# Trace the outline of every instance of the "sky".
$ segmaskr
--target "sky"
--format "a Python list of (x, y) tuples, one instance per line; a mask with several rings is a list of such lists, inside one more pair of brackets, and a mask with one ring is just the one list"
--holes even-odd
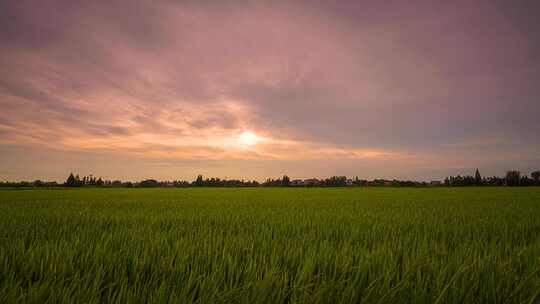
[(477, 167), (483, 175), (503, 175), (506, 170), (517, 169), (527, 173), (540, 168), (540, 21), (539, 1), (474, 0), (460, 1), (240, 1), (133, 1), (54, 1), (0, 0), (0, 180), (64, 180), (70, 172), (134, 181), (150, 178), (165, 180), (194, 179), (196, 175), (262, 180), (287, 174), (293, 179), (339, 175), (392, 179), (439, 180), (448, 175), (473, 174)]

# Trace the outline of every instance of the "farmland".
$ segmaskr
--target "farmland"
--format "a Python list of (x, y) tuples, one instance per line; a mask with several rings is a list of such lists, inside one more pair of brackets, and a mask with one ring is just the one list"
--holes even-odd
[(474, 188), (262, 188), (118, 189), (32, 190), (0, 190), (0, 303), (74, 302), (79, 303), (116, 302), (120, 303), (187, 302), (283, 303), (287, 302), (332, 303), (340, 302), (387, 303), (540, 303), (540, 188)]

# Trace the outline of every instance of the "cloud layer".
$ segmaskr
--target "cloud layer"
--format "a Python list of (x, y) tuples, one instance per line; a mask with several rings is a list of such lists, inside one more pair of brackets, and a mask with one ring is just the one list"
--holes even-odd
[[(128, 179), (142, 177), (147, 167), (158, 162), (169, 164), (155, 173), (160, 178), (187, 178), (198, 170), (211, 175), (261, 178), (265, 174), (327, 175), (336, 174), (391, 177), (436, 178), (477, 167), (496, 174), (510, 165), (526, 171), (540, 165), (538, 154), (540, 126), (540, 91), (536, 82), (540, 79), (540, 28), (534, 20), (539, 5), (532, 1), (451, 1), (288, 1), (112, 1), (108, 5), (85, 1), (21, 1), (0, 3), (0, 142), (3, 159), (13, 158), (13, 153), (23, 153), (13, 162), (3, 161), (0, 178), (60, 178), (58, 171), (99, 169), (97, 174)], [(54, 157), (42, 166), (48, 170), (29, 165), (42, 154), (80, 154), (67, 164)], [(243, 145), (237, 138), (246, 130), (266, 139), (255, 145)], [(117, 164), (120, 157), (131, 170), (108, 170), (106, 164)]]

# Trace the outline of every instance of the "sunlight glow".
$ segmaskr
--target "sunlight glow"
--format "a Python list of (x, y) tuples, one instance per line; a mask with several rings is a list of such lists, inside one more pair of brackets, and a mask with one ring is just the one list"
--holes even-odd
[(252, 132), (248, 131), (244, 131), (237, 139), (238, 143), (239, 143), (242, 145), (251, 146), (256, 144), (262, 140), (264, 138), (260, 137)]

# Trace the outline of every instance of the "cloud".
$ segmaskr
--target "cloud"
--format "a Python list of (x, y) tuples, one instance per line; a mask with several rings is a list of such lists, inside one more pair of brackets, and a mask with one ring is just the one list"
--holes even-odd
[[(521, 146), (519, 158), (530, 159), (538, 145), (540, 93), (535, 81), (540, 75), (540, 62), (536, 51), (540, 42), (533, 34), (538, 28), (529, 16), (539, 7), (531, 2), (521, 1), (510, 9), (503, 1), (483, 2), (455, 1), (450, 4), (440, 1), (424, 2), (380, 1), (288, 1), (203, 2), (197, 1), (113, 1), (106, 6), (96, 2), (50, 1), (43, 3), (22, 0), (0, 3), (0, 108), (0, 144), (71, 151), (105, 152), (136, 157), (215, 161), (226, 160), (275, 161), (282, 162), (339, 159), (354, 164), (359, 162), (396, 161), (403, 172), (423, 166), (453, 166), (452, 159), (471, 157), (469, 151), (483, 142), (496, 138), (498, 143), (468, 162), (471, 166), (488, 158), (496, 163), (517, 145)], [(270, 139), (249, 149), (238, 146), (234, 139), (246, 129)]]

